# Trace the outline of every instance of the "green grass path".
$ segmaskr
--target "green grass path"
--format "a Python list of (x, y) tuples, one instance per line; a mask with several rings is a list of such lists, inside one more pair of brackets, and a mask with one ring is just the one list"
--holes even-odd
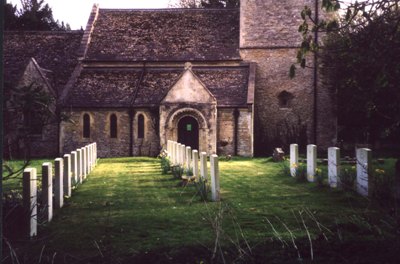
[[(307, 238), (305, 224), (313, 239), (323, 234), (330, 235), (327, 230), (321, 230), (320, 222), (334, 233), (339, 225), (346, 229), (347, 225), (354, 224), (353, 216), (367, 214), (371, 219), (380, 213), (368, 208), (368, 203), (362, 198), (356, 195), (326, 188), (318, 188), (315, 184), (305, 183), (296, 183), (292, 177), (281, 175), (281, 165), (264, 158), (255, 159), (235, 158), (230, 161), (220, 161), (222, 203), (203, 203), (196, 194), (195, 186), (181, 187), (178, 180), (169, 175), (161, 175), (160, 160), (151, 158), (125, 158), (101, 159), (97, 166), (84, 183), (74, 190), (71, 198), (67, 200), (66, 206), (57, 212), (53, 221), (40, 229), (41, 237), (48, 237), (47, 244), (53, 251), (68, 253), (78, 257), (93, 256), (106, 251), (127, 256), (165, 249), (174, 250), (183, 247), (193, 247), (212, 248), (215, 240), (215, 233), (210, 220), (215, 218), (223, 208), (222, 226), (223, 230), (222, 244), (232, 245), (234, 241), (248, 241), (250, 245), (277, 238), (277, 233), (290, 242), (290, 230), (298, 239)], [(364, 234), (366, 239), (370, 234)]]

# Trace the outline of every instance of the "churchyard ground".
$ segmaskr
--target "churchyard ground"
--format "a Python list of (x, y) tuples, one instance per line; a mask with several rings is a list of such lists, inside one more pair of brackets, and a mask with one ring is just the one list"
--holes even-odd
[[(39, 226), (39, 236), (31, 241), (9, 240), (11, 246), (3, 249), (4, 257), (13, 248), (22, 263), (76, 263), (269, 263), (309, 262), (313, 260), (318, 263), (398, 263), (399, 257), (397, 250), (400, 244), (394, 208), (380, 207), (373, 201), (362, 197), (353, 192), (344, 192), (313, 183), (299, 182), (284, 173), (283, 163), (275, 163), (269, 158), (234, 158), (230, 161), (220, 160), (220, 180), (222, 201), (218, 203), (204, 202), (196, 194), (197, 190), (194, 184), (182, 186), (181, 181), (169, 174), (161, 175), (160, 160), (152, 158), (113, 158), (99, 160), (99, 164), (82, 185), (75, 189), (63, 208), (55, 212), (53, 222)], [(19, 187), (19, 180), (5, 181), (5, 191)], [(392, 168), (395, 160), (389, 159), (385, 162), (384, 169)], [(42, 160), (32, 163), (40, 170)]]

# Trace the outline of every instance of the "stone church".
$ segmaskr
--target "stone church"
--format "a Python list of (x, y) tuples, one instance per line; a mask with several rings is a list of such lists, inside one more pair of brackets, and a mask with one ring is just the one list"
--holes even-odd
[[(30, 138), (32, 156), (56, 156), (70, 151), (91, 142), (98, 142), (99, 157), (134, 156), (156, 156), (170, 138), (202, 151), (224, 155), (239, 155), (243, 156), (270, 155), (273, 147), (302, 137), (304, 142), (326, 146), (335, 142), (336, 132), (332, 94), (322, 88), (316, 68), (298, 71), (297, 76), (292, 80), (288, 74), (290, 66), (296, 59), (296, 53), (301, 41), (297, 28), (301, 22), (300, 13), (305, 4), (315, 8), (315, 0), (282, 1), (264, 0), (242, 0), (240, 9), (155, 9), (149, 10), (103, 9), (94, 4), (85, 31), (57, 32), (4, 32), (4, 80), (17, 87), (32, 82), (42, 85), (54, 99), (54, 111), (67, 119), (55, 118), (55, 122), (41, 126)], [(6, 133), (5, 141), (12, 141)]]

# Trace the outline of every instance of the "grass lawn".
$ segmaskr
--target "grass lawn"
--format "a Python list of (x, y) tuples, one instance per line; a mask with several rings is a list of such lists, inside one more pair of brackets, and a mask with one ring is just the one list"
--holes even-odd
[(222, 203), (201, 202), (194, 185), (183, 186), (171, 174), (161, 175), (160, 159), (146, 158), (113, 158), (102, 159), (83, 185), (77, 188), (61, 210), (55, 212), (55, 218), (51, 223), (39, 227), (39, 238), (29, 243), (26, 258), (37, 261), (41, 257), (42, 263), (92, 263), (201, 263), (224, 263), (286, 263), (314, 261), (320, 263), (398, 263), (397, 247), (400, 245), (394, 217), (368, 200), (353, 193), (338, 191), (308, 183), (299, 183), (289, 176), (282, 174), (282, 164), (273, 162), (266, 158), (249, 159), (243, 158), (234, 158), (230, 161), (220, 161), (220, 179)]

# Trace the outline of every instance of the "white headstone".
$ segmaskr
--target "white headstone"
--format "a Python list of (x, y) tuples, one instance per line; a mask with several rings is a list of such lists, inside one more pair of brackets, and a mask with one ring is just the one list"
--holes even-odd
[(172, 164), (175, 165), (177, 164), (177, 142), (173, 142), (172, 147)]
[(64, 162), (63, 160), (64, 168), (63, 178), (64, 184), (64, 195), (70, 197), (71, 195), (71, 155), (69, 154), (65, 154), (64, 157)]
[(82, 184), (80, 183), (82, 183), (82, 175), (83, 177), (82, 172), (82, 149), (77, 149), (77, 167), (78, 183)]
[(205, 152), (201, 152), (200, 155), (200, 174), (204, 181), (205, 180), (206, 180), (208, 175), (207, 174), (207, 153)]
[(181, 166), (183, 166), (184, 168), (186, 161), (186, 156), (185, 149), (186, 151), (186, 146), (182, 144), (181, 147), (181, 163), (180, 161)]
[(370, 149), (364, 148), (359, 148), (356, 152), (357, 164), (356, 169), (357, 167), (357, 192), (363, 196), (368, 196), (369, 188), (369, 182), (368, 184), (371, 167), (371, 163), (372, 153)]
[(96, 167), (97, 163), (97, 144), (95, 141), (94, 146), (94, 164)]
[(312, 144), (308, 144), (310, 145), (307, 145), (307, 180), (310, 182), (314, 182), (315, 180), (315, 175), (317, 167), (317, 146)]
[(191, 151), (191, 147), (189, 146), (186, 147), (186, 151), (185, 155), (186, 159), (185, 166), (187, 170), (191, 170), (192, 169), (191, 166), (191, 162), (192, 158), (191, 156), (192, 152)]
[(82, 149), (81, 147), (82, 153), (82, 173), (83, 179), (86, 179), (87, 175), (87, 157), (86, 150), (87, 150), (84, 146)]
[(290, 147), (290, 166), (291, 176), (294, 177), (295, 177), (298, 165), (298, 145), (296, 144), (291, 144)]
[(329, 184), (331, 188), (334, 188), (338, 187), (339, 178), (340, 172), (340, 149), (336, 147), (331, 147), (329, 148), (328, 149), (328, 178)]
[(220, 201), (220, 193), (219, 174), (219, 164), (218, 157), (216, 154), (212, 154), (210, 158), (210, 164), (211, 184), (211, 193), (212, 201)]
[(182, 156), (181, 153), (181, 145), (179, 142), (177, 145), (177, 165), (180, 165)]
[(44, 217), (45, 221), (49, 222), (52, 220), (53, 216), (53, 181), (52, 168), (52, 164), (51, 162), (47, 162), (42, 164), (42, 196), (44, 211)]
[(88, 145), (85, 146), (86, 150), (86, 153), (87, 157), (86, 155), (87, 167), (86, 165), (87, 169), (87, 174), (90, 174), (91, 170), (91, 166), (90, 153), (90, 146)]
[(61, 208), (63, 205), (63, 195), (64, 197), (63, 188), (63, 159), (61, 158), (56, 158), (54, 163), (55, 169), (55, 174), (54, 193), (54, 204), (55, 208)]
[(37, 174), (35, 168), (26, 168), (23, 173), (23, 203), (24, 209), (26, 213), (25, 219), (26, 219), (27, 230), (27, 234), (32, 237), (37, 235)]
[(95, 165), (95, 156), (94, 151), (95, 153), (94, 148), (94, 143), (92, 143), (91, 146), (91, 156), (92, 166), (92, 170), (94, 169)]
[(72, 151), (71, 154), (71, 170), (72, 174), (73, 184), (77, 184), (78, 182), (78, 174), (77, 172), (78, 170), (77, 165), (78, 167), (77, 160), (77, 153), (76, 151)]
[(199, 174), (199, 169), (198, 160), (199, 162), (198, 152), (197, 150), (193, 150), (192, 152), (193, 160), (193, 167), (192, 165), (193, 171), (193, 176), (196, 178), (198, 178)]

